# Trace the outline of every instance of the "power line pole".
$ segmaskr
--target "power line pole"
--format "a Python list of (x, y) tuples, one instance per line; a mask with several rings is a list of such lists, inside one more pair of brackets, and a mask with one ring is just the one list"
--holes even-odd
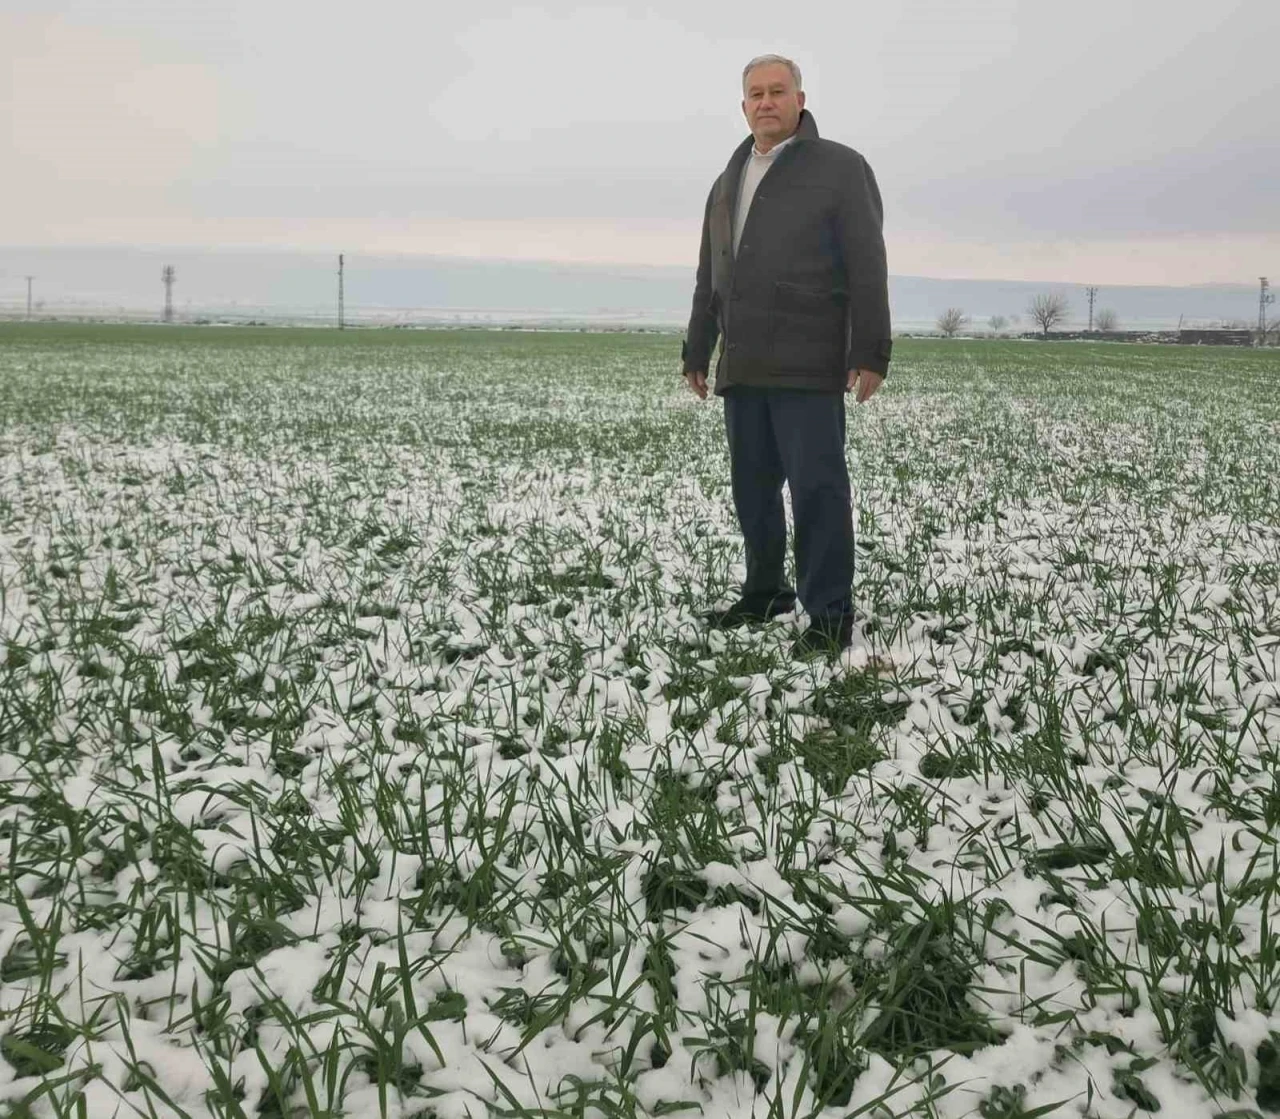
[(1275, 295), (1269, 291), (1269, 282), (1267, 277), (1260, 277), (1259, 328), (1259, 345), (1265, 345), (1267, 333), (1267, 306), (1275, 302)]
[(27, 287), (26, 310), (26, 320), (30, 321), (32, 317), (32, 284), (35, 277), (28, 274), (25, 278)]
[(165, 288), (165, 303), (163, 321), (167, 323), (172, 321), (173, 316), (172, 305), (172, 288), (176, 278), (175, 269), (170, 265), (166, 265), (162, 271), (162, 278)]
[(1088, 286), (1086, 290), (1089, 308), (1089, 318), (1088, 331), (1092, 332), (1093, 328), (1094, 308), (1095, 301), (1099, 290), (1097, 286)]
[(344, 315), (344, 255), (339, 253), (338, 286), (338, 327), (340, 330), (345, 328)]

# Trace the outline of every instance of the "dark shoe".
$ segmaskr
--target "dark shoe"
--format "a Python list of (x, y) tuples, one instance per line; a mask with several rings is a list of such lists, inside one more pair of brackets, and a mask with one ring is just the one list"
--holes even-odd
[(714, 629), (728, 629), (737, 628), (747, 624), (766, 622), (777, 616), (793, 612), (797, 603), (793, 594), (766, 598), (761, 598), (754, 596), (745, 596), (726, 609), (710, 611), (703, 616), (705, 621)]
[(819, 656), (834, 658), (851, 645), (852, 639), (853, 619), (852, 615), (840, 615), (833, 617), (818, 616), (812, 619), (808, 628), (791, 646), (791, 655), (798, 659), (809, 659)]

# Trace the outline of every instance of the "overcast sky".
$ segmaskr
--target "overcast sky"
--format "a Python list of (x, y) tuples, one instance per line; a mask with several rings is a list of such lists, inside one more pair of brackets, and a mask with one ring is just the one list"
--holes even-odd
[(706, 190), (746, 131), (740, 112), (740, 68), (752, 55), (773, 50), (796, 58), (820, 132), (861, 150), (876, 171), (885, 202), (890, 268), (895, 274), (1113, 284), (1245, 282), (1280, 273), (1280, 10), (1273, 0), (1074, 0), (878, 0), (798, 5), (765, 0), (712, 4), (651, 0), (647, 12), (634, 6), (373, 0), (339, 5), (250, 0), (0, 0), (0, 245), (269, 246), (482, 257), (692, 265)]

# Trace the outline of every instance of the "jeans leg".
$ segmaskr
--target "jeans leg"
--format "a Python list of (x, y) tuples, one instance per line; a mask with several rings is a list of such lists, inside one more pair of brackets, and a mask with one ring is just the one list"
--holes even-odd
[(784, 471), (770, 414), (768, 391), (736, 386), (724, 395), (725, 420), (730, 458), (732, 494), (745, 545), (747, 574), (742, 590), (744, 597), (769, 598), (794, 594), (785, 581), (786, 527), (782, 490)]
[(810, 617), (852, 614), (852, 584), (854, 557), (851, 491), (845, 454), (845, 403), (843, 392), (778, 390), (772, 398), (773, 424), (791, 496), (795, 526), (795, 550), (799, 598)]

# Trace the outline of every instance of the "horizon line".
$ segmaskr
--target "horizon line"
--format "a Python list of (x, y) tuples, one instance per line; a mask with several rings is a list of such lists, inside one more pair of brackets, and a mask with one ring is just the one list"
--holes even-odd
[[(28, 251), (35, 252), (66, 251), (133, 251), (151, 254), (176, 253), (245, 254), (309, 256), (319, 258), (343, 256), (351, 258), (440, 261), (463, 264), (500, 265), (528, 268), (553, 268), (589, 272), (612, 271), (638, 271), (652, 273), (692, 273), (696, 266), (619, 261), (594, 261), (515, 258), (404, 251), (351, 252), (341, 248), (326, 251), (302, 246), (233, 244), (225, 245), (195, 244), (176, 244), (164, 245), (108, 242), (67, 244), (0, 244), (0, 253)], [(1019, 284), (1086, 288), (1091, 285), (1075, 281), (1052, 281), (1004, 277), (944, 277), (913, 273), (897, 273), (889, 271), (889, 280), (925, 280), (937, 283)], [(1256, 286), (1251, 282), (1213, 281), (1175, 284), (1109, 283), (1104, 280), (1096, 283), (1099, 287), (1144, 289), (1155, 288), (1171, 289), (1236, 288), (1251, 290)]]

